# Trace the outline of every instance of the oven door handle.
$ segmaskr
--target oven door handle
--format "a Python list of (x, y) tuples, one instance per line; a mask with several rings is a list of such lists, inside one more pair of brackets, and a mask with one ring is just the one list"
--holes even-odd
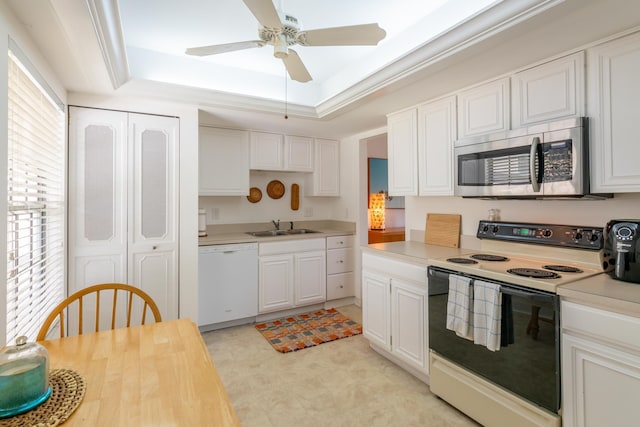
[(553, 302), (555, 295), (544, 294), (537, 292), (530, 292), (523, 290), (513, 288), (504, 286), (501, 286), (501, 293), (506, 295), (517, 296), (527, 298), (534, 298), (540, 300), (544, 300), (548, 299)]

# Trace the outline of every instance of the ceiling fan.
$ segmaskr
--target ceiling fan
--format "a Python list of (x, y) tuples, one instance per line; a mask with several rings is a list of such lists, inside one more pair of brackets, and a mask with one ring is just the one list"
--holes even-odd
[(375, 45), (386, 36), (386, 32), (376, 23), (301, 31), (297, 19), (292, 16), (278, 11), (271, 0), (242, 0), (257, 19), (261, 27), (258, 32), (261, 39), (223, 44), (188, 48), (185, 53), (189, 55), (204, 56), (270, 45), (274, 46), (274, 56), (283, 60), (286, 69), (291, 79), (301, 82), (308, 82), (312, 79), (304, 64), (296, 52), (289, 47), (297, 44), (303, 46), (336, 46), (359, 45)]

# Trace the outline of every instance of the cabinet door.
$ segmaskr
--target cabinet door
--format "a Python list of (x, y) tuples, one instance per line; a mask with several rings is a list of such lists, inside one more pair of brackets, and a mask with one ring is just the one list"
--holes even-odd
[(261, 132), (250, 132), (250, 168), (260, 170), (282, 170), (284, 167), (284, 135)]
[(199, 196), (244, 196), (249, 194), (250, 181), (249, 162), (249, 135), (247, 131), (206, 127), (199, 127), (199, 150), (198, 154), (199, 172)]
[(325, 253), (324, 252), (311, 252), (294, 254), (295, 266), (295, 299), (294, 304), (297, 306), (326, 302), (326, 282)]
[(458, 94), (458, 138), (464, 138), (472, 136), (509, 130), (509, 78), (504, 78), (462, 92)]
[(637, 425), (640, 418), (640, 407), (637, 400), (640, 395), (640, 356), (604, 344), (567, 334), (562, 334), (562, 378), (563, 426), (573, 427), (590, 426), (606, 426), (629, 427)]
[(390, 279), (386, 277), (364, 270), (362, 279), (363, 283), (362, 289), (363, 321), (363, 335), (372, 342), (388, 351), (391, 351), (390, 308)]
[(636, 33), (592, 48), (587, 51), (588, 77), (588, 95), (587, 108), (591, 126), (590, 140), (591, 148), (591, 190), (596, 193), (617, 192), (640, 192), (640, 169), (637, 162), (640, 157), (640, 142), (637, 137), (640, 120), (640, 109), (637, 104), (640, 97), (640, 86), (637, 79), (640, 74), (640, 34)]
[(392, 352), (413, 366), (428, 374), (428, 349), (427, 306), (426, 289), (418, 287), (392, 277), (391, 296)]
[(423, 105), (418, 108), (418, 151), (419, 163), (418, 167), (419, 183), (419, 192), (420, 196), (437, 195), (453, 195), (453, 147), (456, 137), (456, 100), (454, 96)]
[(287, 135), (285, 138), (285, 146), (284, 169), (288, 171), (307, 172), (313, 172), (314, 166), (314, 143), (313, 138), (308, 137), (292, 136)]
[(69, 186), (72, 190), (69, 194), (69, 293), (73, 292), (96, 283), (127, 282), (127, 182), (126, 177), (127, 113), (76, 107), (69, 107)]
[(178, 317), (178, 197), (177, 144), (179, 127), (177, 118), (129, 113), (129, 208), (129, 226), (128, 273), (129, 283), (142, 289), (154, 299), (160, 310), (164, 319), (174, 319)]
[(285, 309), (293, 307), (294, 303), (294, 263), (292, 255), (275, 255), (271, 256), (261, 256), (259, 259), (259, 313), (263, 313)]
[(417, 129), (417, 111), (414, 109), (403, 112), (392, 114), (387, 117), (387, 136), (389, 195), (396, 196), (414, 196), (418, 195)]
[(512, 86), (512, 100), (511, 111), (513, 128), (516, 128), (546, 121), (580, 116), (584, 115), (584, 53), (580, 52), (518, 73), (511, 78)]
[(340, 151), (339, 142), (334, 140), (320, 139), (315, 139), (314, 165), (314, 171), (307, 178), (305, 194), (309, 196), (340, 196)]

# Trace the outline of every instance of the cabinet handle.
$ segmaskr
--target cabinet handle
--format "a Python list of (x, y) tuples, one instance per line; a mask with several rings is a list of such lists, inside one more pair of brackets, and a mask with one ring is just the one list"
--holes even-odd
[(344, 286), (342, 285), (338, 286), (342, 289)]
[(154, 250), (158, 249), (157, 248), (157, 246), (155, 245), (151, 248)]

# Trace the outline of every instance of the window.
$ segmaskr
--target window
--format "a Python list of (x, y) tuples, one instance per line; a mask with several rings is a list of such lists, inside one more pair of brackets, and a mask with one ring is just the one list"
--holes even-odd
[(61, 104), (52, 98), (53, 93), (15, 45), (10, 43), (8, 63), (8, 101), (7, 254), (7, 324), (6, 343), (13, 344), (17, 336), (26, 335), (30, 341), (35, 339), (40, 326), (50, 311), (64, 296), (64, 264), (65, 202), (64, 197), (65, 175), (65, 115)]

